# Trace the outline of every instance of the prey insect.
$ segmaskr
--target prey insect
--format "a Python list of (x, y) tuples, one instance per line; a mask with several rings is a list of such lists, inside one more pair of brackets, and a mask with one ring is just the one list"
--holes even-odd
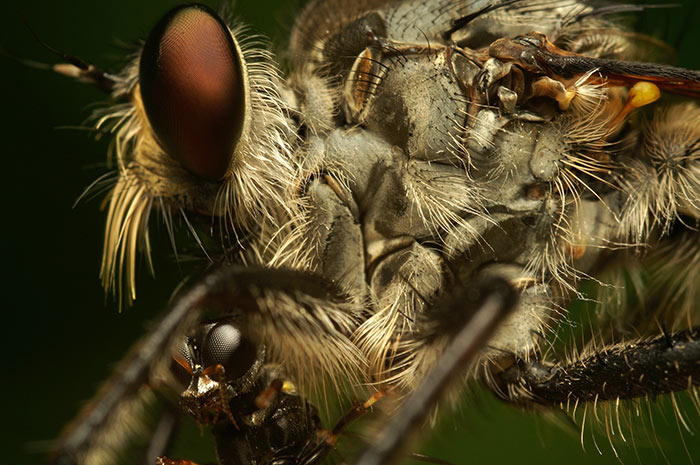
[[(608, 18), (631, 8), (566, 1), (360, 2), (352, 5), (330, 0), (312, 2), (298, 17), (290, 39), (291, 74), (282, 81), (269, 53), (238, 43), (240, 35), (210, 10), (194, 6), (173, 10), (156, 26), (131, 64), (113, 79), (114, 106), (96, 114), (99, 127), (115, 134), (118, 175), (110, 192), (103, 265), (103, 285), (125, 301), (134, 299), (137, 249), (149, 250), (149, 217), (158, 210), (170, 230), (179, 217), (217, 266), (194, 285), (199, 299), (189, 289), (150, 338), (160, 339), (130, 383), (115, 383), (133, 388), (148, 381), (155, 362), (208, 305), (222, 313), (241, 312), (243, 329), (304, 389), (311, 392), (326, 377), (341, 385), (390, 387), (408, 398), (393, 416), (407, 434), (429, 413), (448, 382), (430, 383), (432, 371), (482, 306), (468, 303), (500, 282), (519, 294), (511, 316), (507, 297), (491, 313), (499, 324), (466, 339), (481, 342), (476, 353), (472, 346), (452, 378), (473, 373), (504, 399), (521, 404), (577, 409), (578, 403), (620, 400), (696, 388), (698, 376), (697, 294), (699, 190), (697, 72), (642, 62), (654, 42), (622, 30)], [(582, 282), (591, 277), (602, 284), (592, 298), (600, 303), (598, 327), (585, 337), (589, 344), (564, 356), (546, 348), (557, 339), (556, 329), (570, 325), (569, 302), (583, 296)], [(114, 425), (110, 408), (101, 408), (83, 441), (67, 435), (58, 454), (80, 462), (92, 448), (111, 448), (98, 430)], [(387, 434), (359, 463), (384, 463), (400, 449), (401, 436)], [(653, 103), (666, 91), (690, 95), (686, 100)], [(653, 106), (646, 123), (637, 108)], [(429, 390), (422, 401), (410, 395)], [(636, 290), (626, 296), (624, 283)]]
[[(320, 463), (328, 456), (341, 433), (351, 422), (364, 414), (384, 394), (378, 393), (363, 403), (356, 405), (343, 416), (331, 430), (324, 429), (314, 407), (304, 400), (277, 366), (266, 364), (264, 347), (258, 347), (241, 333), (236, 317), (199, 324), (176, 350), (174, 371), (187, 388), (179, 395), (184, 409), (202, 425), (210, 426), (216, 441), (218, 457), (222, 465), (262, 463), (312, 465)], [(174, 460), (158, 456), (157, 465), (175, 465), (194, 464), (188, 460)]]

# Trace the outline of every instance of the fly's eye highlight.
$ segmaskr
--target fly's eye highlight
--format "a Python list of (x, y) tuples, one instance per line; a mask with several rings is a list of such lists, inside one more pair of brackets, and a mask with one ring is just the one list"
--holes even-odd
[(139, 67), (139, 80), (144, 108), (150, 124), (161, 147), (188, 171), (197, 177), (210, 181), (220, 180), (227, 172), (235, 145), (240, 136), (244, 118), (245, 100), (244, 73), (240, 52), (228, 28), (218, 16), (207, 7), (199, 5), (188, 5), (174, 8), (160, 20), (151, 32), (142, 51)]
[(254, 344), (244, 337), (239, 329), (228, 323), (222, 323), (214, 326), (206, 335), (202, 348), (202, 364), (205, 368), (219, 364), (224, 367), (227, 380), (232, 381), (240, 378), (245, 375), (255, 362), (257, 355), (257, 350)]

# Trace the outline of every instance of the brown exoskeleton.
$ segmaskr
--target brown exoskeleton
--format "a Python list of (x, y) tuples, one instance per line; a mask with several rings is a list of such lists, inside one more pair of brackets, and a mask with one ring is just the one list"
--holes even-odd
[[(167, 331), (161, 330), (160, 351), (197, 314), (203, 302), (225, 313), (232, 306), (245, 315), (245, 329), (268, 348), (270, 359), (283, 365), (300, 385), (313, 389), (321, 374), (356, 387), (367, 383), (392, 388), (408, 396), (422, 386), (457, 332), (495, 296), (503, 296), (490, 312), (498, 325), (473, 337), (483, 342), (457, 373), (475, 373), (503, 398), (528, 405), (573, 406), (692, 389), (697, 377), (698, 197), (698, 73), (648, 63), (647, 49), (655, 44), (621, 30), (608, 16), (626, 9), (572, 1), (311, 2), (295, 22), (289, 53), (292, 71), (285, 82), (278, 77), (271, 57), (255, 48), (241, 48), (224, 23), (210, 11), (194, 8), (174, 11), (154, 30), (143, 49), (121, 75), (108, 78), (115, 105), (97, 113), (99, 127), (115, 133), (119, 175), (111, 192), (102, 282), (127, 300), (134, 296), (137, 248), (148, 249), (149, 214), (158, 209), (171, 229), (176, 216), (202, 240), (202, 249), (212, 261), (235, 264), (214, 269), (179, 302), (190, 302)], [(579, 283), (592, 276), (614, 297), (598, 295), (602, 325), (586, 337), (591, 344), (565, 358), (546, 350), (555, 328), (569, 325), (568, 304), (583, 294)], [(635, 300), (621, 292), (624, 279), (615, 270), (629, 270), (642, 298)], [(688, 99), (665, 104), (653, 102), (663, 92), (687, 94)], [(518, 292), (518, 303), (508, 318), (508, 293), (498, 282)], [(266, 270), (267, 281), (250, 283), (246, 274)], [(212, 46), (223, 60), (209, 76)], [(91, 440), (65, 453), (81, 455), (83, 447), (103, 446)], [(207, 44), (203, 51), (189, 45), (188, 34)], [(637, 107), (653, 106), (646, 122)], [(406, 419), (408, 406), (394, 415)], [(71, 67), (81, 78), (96, 79)], [(417, 411), (431, 411), (432, 400)]]

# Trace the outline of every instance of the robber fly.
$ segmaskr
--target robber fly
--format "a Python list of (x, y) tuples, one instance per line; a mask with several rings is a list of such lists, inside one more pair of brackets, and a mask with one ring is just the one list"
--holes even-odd
[[(628, 248), (646, 242), (654, 235), (677, 234), (677, 224), (686, 224), (694, 218), (692, 190), (691, 197), (667, 197), (665, 202), (634, 194), (650, 184), (639, 181), (635, 184), (633, 175), (638, 175), (649, 166), (642, 165), (629, 176), (622, 176), (612, 167), (617, 160), (609, 154), (629, 153), (636, 140), (652, 143), (652, 139), (643, 137), (642, 123), (637, 122), (635, 113), (630, 110), (637, 105), (636, 100), (625, 89), (634, 89), (634, 93), (647, 95), (647, 90), (633, 87), (639, 82), (651, 83), (665, 91), (693, 91), (692, 86), (685, 81), (679, 86), (673, 85), (674, 80), (662, 75), (649, 76), (648, 68), (634, 68), (631, 72), (614, 66), (603, 70), (599, 78), (595, 71), (609, 62), (583, 60), (577, 57), (607, 58), (631, 60), (630, 55), (617, 49), (624, 46), (626, 34), (595, 35), (601, 33), (589, 33), (590, 29), (575, 29), (580, 23), (588, 27), (593, 24), (600, 28), (593, 31), (606, 30), (607, 23), (598, 23), (598, 13), (585, 10), (573, 12), (561, 4), (562, 11), (556, 10), (554, 16), (575, 17), (568, 36), (554, 27), (547, 31), (538, 20), (537, 27), (545, 36), (531, 34), (533, 20), (528, 15), (543, 19), (545, 27), (551, 16), (538, 17), (543, 8), (524, 2), (473, 3), (468, 6), (473, 7), (450, 18), (451, 8), (429, 10), (424, 14), (429, 15), (439, 11), (451, 20), (434, 32), (428, 26), (411, 29), (412, 21), (418, 21), (410, 10), (410, 2), (403, 2), (405, 8), (371, 14), (375, 9), (380, 10), (381, 2), (360, 5), (349, 15), (354, 20), (346, 23), (343, 19), (326, 24), (311, 8), (299, 21), (292, 35), (292, 62), (301, 74), (292, 77), (292, 85), (280, 92), (279, 98), (290, 107), (267, 122), (278, 137), (296, 144), (327, 134), (338, 125), (366, 128), (370, 134), (378, 135), (378, 139), (369, 140), (379, 152), (390, 151), (396, 146), (407, 152), (419, 154), (418, 159), (431, 166), (454, 165), (473, 175), (488, 171), (488, 176), (481, 180), (485, 183), (492, 178), (513, 179), (517, 178), (518, 154), (505, 151), (493, 151), (493, 144), (507, 146), (488, 132), (496, 125), (513, 123), (498, 136), (515, 138), (508, 146), (517, 146), (531, 134), (543, 129), (536, 140), (555, 142), (561, 134), (571, 135), (573, 139), (562, 142), (564, 148), (559, 153), (566, 153), (564, 177), (558, 178), (546, 156), (557, 156), (557, 151), (546, 145), (540, 153), (544, 158), (537, 159), (538, 178), (545, 186), (532, 183), (527, 185), (526, 197), (532, 201), (542, 200), (554, 191), (562, 205), (548, 205), (547, 215), (558, 218), (562, 222), (549, 224), (555, 228), (541, 236), (543, 249), (533, 249), (533, 261), (528, 264), (530, 273), (524, 276), (504, 267), (497, 274), (505, 275), (531, 299), (534, 311), (561, 313), (568, 299), (555, 300), (573, 292), (571, 283), (581, 279), (577, 272), (586, 273), (595, 266), (591, 264), (570, 267), (569, 258), (597, 261), (609, 258), (607, 253), (587, 255), (582, 239), (605, 239), (600, 243), (585, 244), (591, 249), (611, 250)], [(420, 196), (413, 206), (418, 210), (416, 217), (400, 218), (396, 220), (417, 219), (410, 229), (422, 224), (427, 230), (415, 232), (417, 236), (427, 237), (425, 251), (415, 253), (426, 254), (419, 262), (425, 269), (419, 273), (432, 273), (438, 284), (429, 285), (428, 280), (422, 280), (420, 286), (403, 277), (409, 287), (401, 291), (401, 295), (413, 295), (410, 312), (404, 311), (389, 316), (403, 320), (398, 324), (410, 326), (423, 316), (423, 307), (436, 309), (451, 308), (447, 304), (431, 306), (440, 299), (440, 289), (453, 287), (455, 282), (441, 280), (451, 276), (461, 278), (473, 272), (469, 267), (478, 263), (471, 257), (502, 243), (504, 239), (498, 236), (498, 228), (491, 229), (488, 234), (465, 218), (478, 218), (488, 224), (500, 221), (494, 218), (495, 213), (485, 205), (493, 199), (480, 191), (480, 186), (467, 183), (438, 187), (437, 196), (431, 194), (430, 189), (450, 180), (451, 172), (431, 179), (419, 178), (407, 180), (419, 183), (403, 186)], [(443, 337), (431, 336), (411, 341), (392, 339), (393, 331), (387, 331), (385, 325), (380, 332), (367, 332), (370, 325), (366, 324), (362, 330), (354, 331), (346, 353), (372, 363), (369, 373), (372, 380), (397, 385), (409, 394), (427, 375), (434, 347), (447, 344)], [(324, 269), (325, 276), (334, 271), (325, 269), (338, 262), (326, 259), (314, 264), (314, 257), (307, 257), (299, 247), (290, 254), (286, 253), (288, 244), (299, 244), (302, 239), (294, 236), (303, 227), (286, 223), (275, 217), (277, 213), (264, 210), (270, 205), (260, 204), (261, 218), (233, 218), (231, 222), (240, 226), (248, 222), (243, 231), (217, 224), (215, 229), (223, 255), (235, 262), (236, 245), (240, 243), (244, 250), (252, 250), (247, 242), (251, 236), (266, 245), (273, 244), (272, 251), (280, 252), (272, 258), (264, 258), (271, 249), (261, 248), (259, 257), (246, 257), (247, 263), (257, 260), (280, 261), (275, 267), (297, 266), (301, 263), (310, 263), (310, 268)], [(507, 364), (507, 371), (488, 370), (491, 387), (506, 397), (527, 403), (533, 400), (547, 400), (546, 393), (536, 391), (542, 383), (538, 370), (545, 370), (545, 381), (549, 382), (558, 372), (540, 366), (538, 359), (529, 359), (547, 324), (528, 329), (526, 339), (516, 339), (505, 343), (491, 342), (484, 352), (491, 360), (508, 360), (502, 354), (516, 354), (516, 363)], [(460, 118), (451, 129), (472, 128), (473, 141), (457, 133), (448, 133), (433, 139), (415, 133), (426, 134), (430, 132), (430, 117), (426, 126), (420, 126), (420, 119), (412, 120), (409, 126), (392, 126), (384, 116), (391, 115), (394, 101), (388, 91), (403, 86), (407, 88), (419, 77), (428, 75), (445, 87), (435, 94), (423, 94), (422, 99), (436, 99), (434, 108), (441, 111), (460, 99), (441, 101), (449, 89), (464, 98), (455, 114)], [(630, 202), (637, 201), (638, 205), (626, 205), (626, 209), (611, 212), (611, 218), (630, 229), (628, 237), (586, 230), (582, 228), (590, 217), (571, 215), (571, 205), (581, 206), (581, 211), (597, 202), (606, 207), (599, 211), (613, 210), (615, 191), (613, 187), (622, 188)], [(308, 167), (302, 183), (303, 188), (309, 187), (306, 183), (320, 179), (321, 185), (317, 194), (322, 197), (328, 188), (350, 205), (351, 196), (343, 195), (354, 181), (348, 169), (343, 167), (342, 160), (334, 160), (338, 165), (324, 165)], [(133, 280), (127, 271), (111, 274), (107, 271), (107, 283), (128, 300), (132, 292)], [(373, 267), (387, 267), (386, 257), (410, 244), (397, 241), (369, 251)], [(450, 256), (469, 256), (470, 260), (457, 260), (460, 269), (435, 273), (440, 267), (440, 259), (430, 255), (435, 246), (442, 249)], [(292, 346), (293, 359), (283, 359), (290, 354), (280, 350), (275, 356), (297, 372), (294, 378), (304, 378), (298, 359), (311, 355), (303, 353), (304, 347)], [(189, 156), (180, 154), (174, 157), (186, 166), (186, 171), (202, 178), (219, 178), (217, 169), (202, 171), (191, 163)], [(116, 220), (117, 227), (111, 229), (112, 246), (128, 255), (131, 245), (119, 244), (120, 223), (137, 217), (127, 214)], [(348, 267), (332, 281), (340, 282), (341, 293), (351, 294), (354, 289), (352, 273), (344, 273), (358, 267)], [(363, 313), (363, 309), (340, 309), (338, 318), (349, 317), (356, 318), (362, 323), (377, 322)], [(510, 23), (493, 33), (491, 21), (504, 11), (516, 10), (515, 18), (508, 16)], [(283, 204), (283, 217), (300, 218), (307, 205)], [(491, 171), (490, 160), (484, 155), (493, 153), (511, 156), (510, 165), (495, 163), (497, 169)], [(678, 107), (673, 108), (680, 120), (694, 121), (693, 107)], [(658, 113), (646, 129), (651, 134), (671, 117)], [(562, 256), (555, 239), (560, 239), (556, 231), (565, 231), (569, 247)], [(678, 332), (678, 323), (671, 322), (669, 340), (675, 343), (677, 337), (685, 337), (692, 333)], [(668, 248), (680, 243), (678, 249), (693, 246), (693, 240), (685, 238), (681, 235), (672, 237), (682, 242), (669, 242)], [(344, 360), (322, 360), (311, 358), (312, 362), (328, 362), (329, 372), (348, 362)], [(129, 261), (135, 259), (129, 255), (128, 260), (108, 262), (107, 268), (130, 267)], [(380, 218), (382, 214), (388, 214), (396, 207), (382, 204), (372, 218)], [(638, 219), (633, 216), (646, 208), (653, 211), (652, 219)], [(326, 224), (327, 220), (318, 215), (306, 217), (311, 225)], [(465, 250), (466, 238), (471, 234), (478, 238), (472, 250)], [(256, 213), (255, 209), (242, 205), (242, 209), (233, 209), (236, 215)], [(387, 234), (376, 228), (365, 232), (367, 239)], [(316, 26), (323, 30), (337, 31), (339, 35), (313, 35)], [(416, 77), (401, 83), (399, 78), (408, 79), (402, 72), (413, 67)], [(195, 204), (199, 198), (195, 196), (194, 216), (212, 206)], [(349, 342), (341, 337), (330, 336), (330, 344), (345, 344)], [(390, 343), (373, 344), (373, 338), (385, 335)], [(590, 119), (583, 118), (567, 120), (566, 115), (590, 114)], [(451, 334), (444, 325), (436, 324), (438, 334)], [(500, 265), (509, 261), (496, 252), (495, 262)], [(540, 286), (551, 280), (555, 285), (555, 290), (547, 290)], [(344, 302), (351, 302), (353, 298), (364, 303), (363, 296), (345, 296)], [(161, 135), (157, 145), (172, 147), (173, 142), (162, 142), (166, 136)], [(567, 404), (562, 396), (548, 400), (555, 404)], [(288, 169), (283, 156), (277, 169), (281, 172)], [(312, 97), (321, 97), (318, 105), (308, 105)], [(130, 228), (136, 229), (143, 226), (140, 220), (131, 223)], [(538, 303), (543, 295), (555, 306)], [(336, 153), (348, 150), (339, 140)], [(639, 160), (623, 158), (629, 166), (634, 166)], [(130, 282), (125, 288), (116, 283), (120, 278)], [(593, 106), (584, 109), (575, 105), (593, 102)], [(485, 29), (494, 34), (485, 36), (475, 33)], [(379, 197), (386, 199), (397, 199), (389, 192)], [(236, 127), (235, 114), (230, 114), (231, 127)], [(583, 400), (594, 402), (600, 397), (594, 395)], [(265, 170), (262, 181), (266, 181), (265, 176), (278, 175)], [(329, 357), (337, 357), (340, 351), (331, 350)], [(358, 206), (357, 212), (368, 213), (364, 206)], [(433, 345), (429, 352), (420, 352), (421, 348)], [(568, 146), (576, 148), (577, 152), (566, 152)], [(449, 47), (453, 40), (458, 54)], [(550, 315), (540, 315), (539, 320), (547, 320)], [(605, 85), (610, 83), (616, 84), (610, 91)], [(368, 143), (364, 136), (356, 144)], [(390, 357), (386, 356), (386, 350), (395, 350)], [(133, 197), (139, 194), (134, 191), (125, 194)], [(616, 333), (609, 336), (615, 340), (621, 336)], [(378, 187), (389, 189), (388, 185), (379, 183)], [(278, 332), (268, 337), (284, 337)], [(642, 388), (636, 395), (649, 393)], [(302, 292), (303, 286), (300, 282), (296, 289)], [(431, 89), (416, 87), (425, 93)], [(436, 315), (432, 321), (444, 321)], [(537, 275), (544, 268), (546, 276)], [(323, 91), (328, 88), (334, 90), (330, 94)], [(570, 196), (569, 200), (564, 200), (564, 192)], [(297, 130), (287, 132), (290, 125)], [(337, 211), (341, 220), (344, 211)], [(366, 145), (367, 153), (374, 148)], [(526, 221), (537, 222), (536, 218), (530, 218)], [(611, 120), (601, 119), (610, 114)], [(348, 36), (338, 32), (347, 30)], [(622, 319), (622, 326), (630, 323)], [(415, 362), (419, 357), (424, 357), (423, 361)], [(455, 263), (446, 263), (448, 269)], [(401, 22), (402, 18), (408, 18), (408, 22)], [(570, 389), (564, 396), (573, 394)], [(488, 119), (478, 119), (480, 114)], [(693, 182), (690, 177), (683, 181)], [(236, 130), (243, 133), (244, 127)], [(406, 341), (410, 346), (401, 346)], [(633, 256), (623, 260), (634, 260)], [(423, 173), (432, 174), (429, 169)], [(452, 188), (456, 194), (452, 198)], [(501, 342), (511, 338), (501, 338)], [(574, 362), (578, 356), (572, 355)], [(492, 120), (487, 118), (505, 118)], [(381, 288), (381, 281), (376, 285)]]

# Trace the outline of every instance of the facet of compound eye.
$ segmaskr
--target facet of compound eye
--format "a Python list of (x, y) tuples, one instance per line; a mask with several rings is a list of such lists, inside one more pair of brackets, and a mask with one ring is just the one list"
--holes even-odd
[(144, 108), (153, 131), (162, 148), (192, 174), (210, 181), (220, 180), (227, 172), (234, 149), (242, 129), (245, 106), (244, 71), (240, 51), (228, 28), (218, 16), (204, 5), (185, 5), (173, 9), (162, 18), (150, 33), (141, 55), (139, 70), (139, 82)]

